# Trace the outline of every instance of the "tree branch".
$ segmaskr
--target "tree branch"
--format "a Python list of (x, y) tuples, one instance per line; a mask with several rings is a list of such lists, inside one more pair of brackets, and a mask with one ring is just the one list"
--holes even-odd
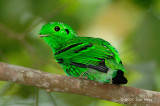
[(71, 77), (62, 75), (53, 74), (41, 71), (23, 67), (19, 66), (2, 63), (0, 61), (0, 80), (4, 81), (8, 81), (15, 82), (21, 84), (28, 85), (44, 89), (48, 92), (61, 92), (75, 94), (83, 95), (110, 101), (122, 104), (127, 104), (127, 105), (131, 104), (131, 105), (135, 104), (140, 105), (145, 105), (147, 104), (156, 106), (160, 105), (160, 92), (158, 92), (146, 90), (130, 87), (117, 85), (111, 84), (101, 84), (97, 82), (84, 79), (80, 78)]

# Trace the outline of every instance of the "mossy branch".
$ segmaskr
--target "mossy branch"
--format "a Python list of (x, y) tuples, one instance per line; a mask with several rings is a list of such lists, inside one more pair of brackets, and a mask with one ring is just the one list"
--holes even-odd
[(0, 80), (3, 81), (8, 81), (31, 86), (44, 89), (48, 92), (60, 92), (67, 93), (76, 94), (93, 97), (122, 104), (131, 105), (146, 105), (148, 104), (154, 106), (159, 106), (160, 104), (160, 92), (151, 91), (147, 90), (130, 87), (111, 84), (101, 84), (97, 82), (84, 79), (80, 78), (71, 77), (62, 75), (53, 74), (41, 71), (23, 67), (21, 66), (12, 65), (4, 63), (0, 63)]

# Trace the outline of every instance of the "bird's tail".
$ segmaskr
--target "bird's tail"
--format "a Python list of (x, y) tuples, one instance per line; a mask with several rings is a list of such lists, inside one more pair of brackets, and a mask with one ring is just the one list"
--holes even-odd
[(118, 70), (116, 74), (118, 74), (112, 79), (112, 83), (115, 84), (126, 84), (128, 82), (126, 78), (124, 76), (124, 72), (120, 70)]

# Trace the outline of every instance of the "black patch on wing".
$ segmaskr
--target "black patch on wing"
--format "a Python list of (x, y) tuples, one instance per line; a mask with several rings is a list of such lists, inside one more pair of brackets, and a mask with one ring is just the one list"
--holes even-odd
[(118, 69), (117, 74), (112, 80), (112, 83), (115, 84), (126, 84), (128, 82), (126, 78), (124, 76), (124, 72), (120, 70), (119, 71)]
[(72, 48), (81, 44), (83, 43), (78, 43), (76, 44), (70, 45), (70, 46), (59, 51), (55, 53), (55, 55), (59, 54), (68, 50)]
[(75, 51), (75, 53), (79, 53), (79, 52), (87, 49), (88, 48), (94, 46), (91, 44), (89, 44), (84, 47), (80, 48), (80, 49)]
[(73, 62), (71, 62), (71, 66), (72, 65), (84, 68), (88, 68), (86, 64), (77, 63)]
[(89, 68), (94, 69), (101, 72), (107, 73), (109, 69), (107, 68), (109, 67), (98, 65), (88, 65)]
[(108, 68), (108, 67), (101, 65), (92, 65), (90, 64), (88, 65), (80, 63), (71, 62), (71, 66), (72, 65), (84, 68), (89, 68), (102, 72), (107, 73), (109, 69)]

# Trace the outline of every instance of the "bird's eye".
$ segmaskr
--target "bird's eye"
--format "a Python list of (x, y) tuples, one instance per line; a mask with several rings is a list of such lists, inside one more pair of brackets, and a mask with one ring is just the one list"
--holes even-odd
[(58, 27), (57, 25), (54, 29), (55, 31), (59, 31), (60, 29), (59, 25)]
[(66, 34), (69, 34), (69, 30), (67, 29), (64, 30), (68, 33)]

